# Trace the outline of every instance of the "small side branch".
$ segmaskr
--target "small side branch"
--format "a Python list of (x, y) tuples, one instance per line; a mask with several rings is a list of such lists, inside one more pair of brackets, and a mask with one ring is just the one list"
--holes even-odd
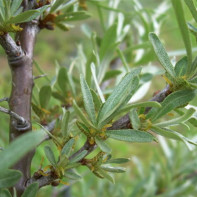
[(4, 102), (4, 101), (8, 102), (9, 100), (9, 98), (7, 97), (3, 97), (5, 98), (0, 99), (0, 102)]
[(25, 130), (30, 127), (30, 123), (22, 117), (17, 114), (14, 112), (5, 108), (0, 106), (0, 112), (1, 112), (5, 113), (9, 115), (17, 121), (17, 122), (16, 126), (15, 126), (17, 130), (21, 131)]

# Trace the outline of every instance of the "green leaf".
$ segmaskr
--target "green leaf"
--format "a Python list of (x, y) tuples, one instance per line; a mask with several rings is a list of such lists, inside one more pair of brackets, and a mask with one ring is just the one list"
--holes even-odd
[(97, 94), (94, 90), (90, 89), (93, 99), (93, 101), (95, 105), (96, 110), (99, 111), (102, 105), (101, 99), (97, 96)]
[(51, 96), (52, 93), (51, 88), (50, 86), (46, 85), (47, 86), (43, 86), (40, 91), (39, 94), (39, 98), (41, 107), (45, 109), (46, 109), (49, 103)]
[(116, 33), (117, 28), (117, 24), (115, 24), (110, 27), (109, 28), (105, 33), (104, 37), (103, 37), (100, 49), (100, 55), (101, 61), (104, 57), (106, 53), (107, 54), (108, 53), (110, 48), (111, 48), (111, 46), (115, 44), (117, 37), (117, 31)]
[(163, 122), (162, 122), (155, 124), (155, 126), (164, 127), (172, 126), (175, 125), (186, 122), (188, 120), (189, 120), (194, 113), (195, 111), (195, 109), (191, 108), (187, 110), (185, 114), (177, 118)]
[(22, 175), (20, 171), (12, 170), (5, 170), (4, 172), (0, 173), (0, 189), (3, 188), (8, 188), (14, 185), (18, 182)]
[(66, 71), (64, 67), (61, 67), (59, 70), (57, 78), (57, 82), (63, 93), (66, 94), (67, 90), (67, 84), (68, 80), (66, 76)]
[(73, 106), (76, 113), (80, 118), (86, 126), (91, 126), (89, 127), (95, 128), (93, 124), (87, 119), (85, 115), (82, 111), (78, 106), (76, 102), (74, 100), (73, 102)]
[(66, 1), (64, 0), (56, 0), (54, 4), (52, 6), (50, 10), (50, 13), (55, 12), (58, 8), (59, 7)]
[(68, 135), (68, 125), (70, 116), (70, 112), (64, 109), (63, 110), (63, 115), (61, 125), (61, 132), (64, 137), (67, 137)]
[(8, 189), (0, 189), (0, 196), (3, 197), (12, 197), (12, 196)]
[(96, 136), (95, 141), (96, 143), (101, 150), (106, 153), (111, 153), (111, 148), (101, 139), (97, 137)]
[(57, 164), (54, 154), (51, 148), (49, 147), (51, 146), (45, 146), (44, 148), (45, 154), (49, 162), (54, 166), (58, 165)]
[(12, 142), (11, 143), (4, 151), (0, 152), (0, 172), (1, 172), (8, 168), (12, 166), (19, 160), (27, 153), (42, 142), (46, 135), (43, 131), (35, 131), (33, 132), (28, 132), (28, 133), (23, 135)]
[[(188, 59), (188, 63), (187, 74), (189, 74), (193, 71), (191, 69), (192, 57), (192, 52), (191, 41), (189, 35), (189, 31), (186, 22), (184, 14), (184, 11), (182, 5), (182, 1), (176, 0), (171, 0), (172, 2), (173, 7), (175, 11), (176, 16), (180, 31), (181, 31), (182, 38), (184, 42), (185, 47), (187, 52)], [(188, 3), (185, 1), (187, 5), (191, 5), (189, 1), (190, 0), (186, 0), (188, 1)]]
[(196, 8), (193, 2), (193, 0), (184, 0), (190, 11), (195, 21), (197, 22), (197, 13)]
[(157, 35), (153, 33), (149, 33), (149, 39), (152, 44), (152, 45), (154, 49), (155, 53), (157, 56), (161, 64), (166, 71), (170, 76), (173, 79), (175, 79), (176, 76), (175, 73), (173, 66), (171, 63), (171, 62), (166, 51), (161, 42), (157, 36)]
[(117, 167), (107, 166), (102, 165), (101, 168), (103, 170), (108, 172), (117, 173), (122, 173), (126, 171), (126, 168), (121, 167)]
[(98, 117), (98, 126), (101, 128), (103, 126), (103, 122), (112, 115), (115, 111), (121, 107), (124, 107), (121, 105), (126, 104), (124, 100), (128, 100), (128, 96), (132, 97), (131, 96), (130, 93), (131, 95), (132, 90), (136, 88), (136, 86), (133, 82), (136, 76), (140, 73), (141, 69), (139, 68), (136, 69), (126, 75), (125, 76), (121, 81), (114, 89), (112, 93), (108, 98), (104, 104), (99, 112)]
[(152, 115), (146, 117), (152, 118), (152, 120), (153, 122), (157, 120), (159, 118), (163, 116), (172, 110), (178, 107), (184, 106), (185, 105), (192, 100), (195, 96), (195, 91), (191, 90), (187, 89), (189, 90), (180, 90), (172, 93), (164, 99), (165, 100), (161, 103), (162, 105), (163, 106), (159, 109), (155, 111), (151, 114), (151, 110), (150, 112), (148, 112)]
[(74, 163), (78, 162), (86, 156), (88, 152), (87, 150), (84, 150), (69, 161), (72, 163)]
[(152, 142), (154, 139), (154, 135), (153, 137), (150, 133), (143, 131), (142, 131), (131, 129), (123, 129), (121, 130), (108, 130), (106, 131), (106, 135), (111, 138), (122, 141), (133, 142)]
[(106, 161), (105, 164), (112, 163), (119, 164), (126, 163), (130, 161), (130, 159), (124, 158), (114, 158), (116, 159), (111, 159)]
[(132, 129), (133, 127), (136, 131), (137, 130), (140, 128), (141, 123), (136, 110), (134, 109), (132, 109), (129, 114), (130, 120), (132, 125)]
[(16, 23), (22, 23), (30, 21), (34, 19), (40, 15), (40, 12), (37, 10), (30, 10), (23, 12), (18, 15), (14, 17), (11, 17), (7, 22), (7, 24)]
[(161, 104), (155, 101), (144, 101), (146, 102), (142, 102), (131, 104), (129, 104), (124, 107), (120, 110), (120, 113), (124, 113), (129, 111), (134, 108), (147, 107), (151, 107), (160, 108), (161, 106)]
[(66, 155), (68, 159), (72, 150), (72, 148), (74, 144), (75, 140), (73, 138), (69, 140), (64, 146), (61, 152), (61, 155)]
[(95, 125), (96, 125), (95, 107), (94, 104), (91, 92), (85, 80), (81, 74), (80, 79), (81, 87), (83, 98), (84, 105), (87, 113), (90, 119), (94, 126)]
[(155, 126), (154, 126), (150, 129), (154, 132), (162, 136), (166, 137), (170, 139), (179, 140), (183, 141), (190, 150), (191, 148), (190, 144), (195, 145), (197, 146), (197, 143), (191, 140), (190, 140), (181, 134), (175, 131), (169, 129), (157, 127)]
[(111, 176), (111, 175), (100, 168), (100, 169), (97, 170), (97, 171), (100, 175), (108, 180), (114, 184), (115, 184), (115, 182), (113, 176)]
[(86, 127), (87, 126), (82, 123), (78, 121), (76, 123), (81, 132), (85, 134), (87, 137), (91, 137), (91, 135), (89, 129)]
[(73, 170), (68, 170), (70, 171), (66, 171), (64, 176), (68, 178), (69, 179), (74, 180), (78, 180), (82, 178), (77, 172)]
[(104, 81), (108, 80), (112, 78), (114, 78), (121, 74), (123, 72), (119, 70), (111, 70), (107, 72), (106, 72), (104, 77), (103, 80)]
[(80, 163), (70, 163), (64, 167), (65, 171), (69, 169), (76, 168), (80, 166), (82, 164)]
[(187, 57), (184, 57), (178, 61), (175, 66), (175, 72), (177, 77), (184, 76), (186, 74), (187, 70), (187, 63), (188, 65), (187, 61)]
[(24, 192), (21, 197), (36, 197), (39, 187), (39, 185), (36, 181), (35, 183), (33, 183), (27, 187), (25, 191)]
[(23, 0), (14, 0), (12, 1), (11, 10), (11, 14), (13, 15), (18, 9), (20, 7)]

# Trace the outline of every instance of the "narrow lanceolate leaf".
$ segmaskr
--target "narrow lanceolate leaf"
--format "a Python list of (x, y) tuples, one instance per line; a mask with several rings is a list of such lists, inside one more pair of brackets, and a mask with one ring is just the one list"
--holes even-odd
[(101, 99), (100, 99), (95, 91), (91, 89), (91, 93), (93, 98), (93, 101), (95, 105), (96, 110), (98, 110), (99, 112), (101, 105), (102, 107), (102, 104)]
[(96, 136), (95, 141), (96, 143), (101, 150), (106, 153), (111, 153), (111, 148), (101, 139), (97, 137)]
[[(3, 197), (12, 197), (12, 196), (8, 189), (0, 189), (0, 196)], [(13, 195), (13, 197), (14, 197), (14, 196)]]
[(61, 132), (64, 137), (68, 136), (68, 126), (70, 114), (70, 112), (65, 110), (64, 108), (63, 110), (63, 114), (61, 126)]
[(87, 150), (83, 150), (82, 152), (70, 160), (71, 163), (75, 163), (79, 161), (85, 157), (87, 155), (88, 151)]
[[(178, 0), (171, 0), (174, 8), (178, 24), (181, 31), (182, 37), (187, 53), (188, 59), (188, 63), (187, 74), (191, 74), (189, 73), (193, 70), (191, 70), (192, 57), (192, 52), (191, 41), (189, 35), (189, 31), (186, 22), (184, 14), (184, 11), (182, 5), (182, 1)], [(187, 5), (191, 5), (191, 1), (190, 3), (187, 3)], [(184, 2), (188, 1), (190, 0), (187, 0)]]
[(72, 180), (78, 180), (82, 178), (77, 172), (73, 170), (68, 170), (70, 171), (66, 171), (64, 176)]
[(153, 137), (150, 133), (142, 131), (131, 129), (124, 129), (122, 130), (107, 130), (106, 132), (107, 136), (109, 136), (111, 138), (122, 141), (133, 142), (152, 142), (154, 139), (154, 135)]
[(115, 182), (115, 181), (112, 175), (111, 175), (107, 172), (100, 168), (100, 169), (97, 170), (97, 171), (100, 175), (108, 180), (114, 184)]
[(189, 109), (188, 109), (186, 113), (183, 115), (177, 118), (164, 122), (162, 122), (155, 124), (155, 126), (164, 127), (172, 126), (175, 125), (186, 122), (188, 120), (189, 120), (196, 110), (192, 108), (191, 108)]
[(11, 9), (11, 13), (12, 15), (17, 11), (21, 4), (23, 0), (13, 0), (12, 2)]
[(85, 109), (91, 121), (94, 125), (96, 125), (96, 121), (95, 108), (91, 92), (85, 80), (81, 74), (80, 78), (81, 88), (83, 97), (83, 101), (84, 103)]
[(33, 183), (27, 187), (22, 196), (23, 197), (36, 197), (39, 187), (39, 184), (35, 182), (36, 183)]
[(45, 154), (50, 163), (54, 166), (56, 166), (57, 162), (56, 162), (54, 154), (52, 150), (49, 146), (45, 146), (44, 150), (45, 152)]
[(11, 18), (10, 19), (8, 22), (9, 24), (14, 23), (22, 23), (30, 21), (36, 18), (40, 13), (39, 11), (35, 10), (30, 10), (23, 12), (16, 16)]
[[(195, 97), (195, 91), (191, 90), (187, 89), (189, 90), (183, 90), (177, 91), (171, 94), (167, 97), (166, 98), (162, 103), (162, 107), (153, 114), (152, 115), (152, 121), (154, 121), (166, 114), (172, 110), (178, 107), (186, 105), (189, 102)], [(150, 112), (151, 114), (151, 111)]]
[(50, 10), (50, 13), (54, 12), (54, 10), (55, 12), (57, 8), (58, 10), (59, 5), (60, 7), (62, 3), (63, 4), (65, 0), (56, 0), (54, 4), (52, 6)]
[(181, 134), (175, 131), (168, 129), (155, 126), (154, 126), (150, 129), (154, 132), (162, 136), (166, 137), (170, 139), (179, 140), (183, 141), (187, 146), (190, 150), (191, 148), (190, 144), (195, 145), (197, 146), (197, 143), (187, 138)]
[(184, 57), (178, 61), (175, 66), (175, 72), (177, 77), (184, 76), (186, 74), (187, 70), (187, 66), (188, 62), (187, 61), (187, 57)]
[(190, 11), (192, 15), (196, 22), (197, 22), (197, 13), (196, 8), (194, 4), (193, 0), (184, 0)]
[(101, 168), (103, 170), (114, 173), (122, 173), (126, 171), (126, 168), (121, 167), (117, 167), (107, 166), (102, 165)]
[(47, 85), (45, 86), (43, 86), (40, 91), (39, 94), (39, 98), (41, 107), (45, 109), (45, 107), (46, 109), (48, 105), (51, 97), (51, 92), (52, 94), (51, 89), (51, 87)]
[(0, 152), (0, 172), (1, 172), (8, 168), (12, 166), (19, 160), (27, 153), (35, 147), (42, 142), (46, 135), (43, 131), (36, 131), (34, 132), (30, 132), (21, 136), (11, 143), (4, 151)]
[(21, 177), (22, 175), (20, 171), (12, 170), (7, 170), (1, 173), (0, 174), (0, 189), (3, 188), (8, 188), (16, 184)]
[(94, 125), (90, 122), (82, 111), (79, 107), (75, 101), (73, 101), (73, 106), (76, 113), (78, 115), (85, 125), (89, 127), (89, 126), (94, 128)]
[(152, 45), (154, 49), (155, 53), (157, 56), (161, 64), (166, 71), (170, 76), (173, 80), (175, 78), (175, 74), (173, 66), (164, 47), (159, 39), (156, 34), (152, 33), (149, 34), (149, 39), (152, 44)]
[(126, 163), (130, 161), (130, 159), (124, 158), (114, 158), (116, 159), (111, 159), (106, 161), (105, 163), (108, 164), (108, 163), (119, 164)]
[(68, 159), (72, 150), (72, 148), (74, 144), (75, 140), (73, 138), (69, 140), (64, 146), (62, 150), (61, 155), (66, 155)]
[(103, 126), (103, 122), (115, 112), (118, 108), (123, 107), (123, 106), (121, 105), (126, 104), (125, 101), (131, 93), (132, 90), (136, 88), (137, 87), (133, 87), (134, 84), (137, 85), (134, 83), (133, 82), (137, 75), (138, 76), (141, 70), (142, 69), (138, 68), (127, 74), (122, 80), (114, 89), (112, 93), (108, 98), (102, 107), (98, 115), (98, 123), (99, 127), (101, 127)]
[(151, 107), (160, 108), (161, 106), (161, 104), (157, 102), (153, 101), (147, 101), (145, 102), (141, 102), (133, 104), (129, 104), (124, 107), (120, 110), (120, 114), (121, 113), (127, 112), (134, 108), (147, 107)]
[(137, 113), (136, 109), (132, 109), (129, 114), (130, 120), (132, 125), (132, 129), (133, 127), (136, 131), (137, 130), (140, 128), (140, 123), (141, 125), (140, 120)]

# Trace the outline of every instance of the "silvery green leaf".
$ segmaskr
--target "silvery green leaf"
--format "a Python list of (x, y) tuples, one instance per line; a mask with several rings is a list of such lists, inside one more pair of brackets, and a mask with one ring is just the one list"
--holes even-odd
[(27, 187), (21, 197), (36, 197), (39, 187), (39, 185), (36, 181), (35, 183), (33, 183)]
[(130, 159), (124, 158), (116, 158), (114, 159), (110, 159), (105, 162), (105, 164), (111, 163), (115, 164), (113, 163), (118, 164), (126, 163), (130, 161)]
[(123, 129), (121, 130), (108, 130), (106, 131), (106, 135), (111, 138), (122, 141), (133, 142), (152, 142), (154, 139), (154, 135), (153, 137), (150, 133), (143, 131), (142, 131), (131, 129)]
[(63, 109), (63, 115), (61, 125), (61, 132), (65, 138), (66, 137), (68, 136), (68, 125), (70, 116), (70, 112), (67, 110)]
[(22, 175), (20, 171), (12, 170), (6, 170), (0, 174), (0, 189), (4, 188), (8, 188), (13, 186), (14, 185), (18, 182)]
[(61, 155), (64, 155), (64, 153), (67, 157), (68, 159), (72, 150), (72, 148), (74, 144), (75, 140), (73, 138), (69, 140), (64, 146), (61, 152)]
[(174, 65), (172, 65), (167, 53), (161, 42), (157, 36), (156, 34), (152, 33), (149, 34), (149, 39), (152, 44), (152, 45), (157, 56), (161, 64), (166, 71), (170, 76), (173, 80), (176, 76), (173, 66)]
[(101, 168), (96, 171), (100, 174), (100, 175), (108, 180), (114, 184), (115, 184), (115, 181), (112, 175), (111, 175), (102, 169)]
[(69, 170), (67, 171), (66, 171), (64, 176), (68, 178), (69, 179), (74, 180), (78, 180), (82, 178), (75, 170)]
[(113, 114), (118, 108), (123, 107), (122, 105), (125, 104), (125, 100), (128, 100), (128, 96), (132, 97), (131, 96), (133, 95), (130, 95), (132, 90), (135, 88), (136, 88), (133, 82), (136, 76), (138, 76), (141, 70), (142, 69), (138, 68), (124, 76), (123, 78), (119, 84), (115, 87), (112, 93), (108, 98), (104, 104), (99, 112), (98, 117), (98, 126), (101, 127), (103, 126), (103, 122)]
[(94, 126), (95, 124), (96, 126), (96, 115), (95, 108), (92, 95), (88, 85), (87, 84), (85, 80), (81, 74), (80, 78), (81, 90), (82, 90), (83, 100), (85, 108), (86, 111), (90, 119)]
[(95, 141), (96, 143), (101, 150), (106, 153), (111, 153), (111, 148), (101, 139), (97, 137), (96, 136)]
[(11, 14), (13, 15), (18, 9), (20, 7), (23, 0), (13, 0), (11, 6)]
[(45, 146), (44, 148), (45, 154), (50, 163), (54, 166), (56, 166), (57, 162), (56, 161), (55, 156), (51, 148), (49, 147), (51, 146)]
[(79, 161), (85, 157), (87, 155), (88, 151), (86, 150), (84, 150), (69, 161), (72, 163), (75, 163)]
[(126, 168), (120, 167), (115, 167), (103, 165), (101, 167), (102, 170), (114, 173), (122, 173), (126, 171)]
[(140, 121), (140, 120), (137, 113), (136, 109), (132, 109), (129, 114), (130, 122), (131, 120), (132, 128), (135, 128), (133, 129), (138, 130), (139, 129), (141, 124)]
[(178, 61), (175, 66), (175, 72), (177, 77), (184, 76), (186, 74), (187, 70), (187, 66), (188, 62), (187, 61), (187, 57), (184, 57)]
[(43, 131), (36, 131), (32, 132), (28, 132), (28, 133), (23, 135), (12, 142), (10, 144), (4, 151), (0, 152), (0, 172), (2, 172), (6, 169), (12, 166), (19, 160), (27, 153), (35, 147), (42, 142), (46, 135)]

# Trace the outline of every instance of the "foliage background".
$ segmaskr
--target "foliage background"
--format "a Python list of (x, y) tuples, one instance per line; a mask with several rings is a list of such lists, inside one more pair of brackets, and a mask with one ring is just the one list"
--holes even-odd
[[(82, 168), (80, 170), (84, 175), (84, 179), (73, 184), (71, 188), (71, 192), (73, 196), (77, 196), (84, 197), (104, 196), (105, 197), (111, 196), (115, 197), (124, 196), (132, 197), (137, 196), (145, 196), (149, 197), (153, 196), (154, 190), (159, 187), (161, 194), (158, 193), (157, 196), (195, 196), (197, 192), (193, 185), (197, 178), (188, 179), (186, 182), (183, 175), (194, 171), (197, 161), (196, 154), (197, 150), (190, 152), (183, 143), (169, 141), (161, 143), (141, 144), (133, 144), (111, 140), (111, 144), (114, 155), (118, 157), (124, 157), (131, 158), (131, 162), (124, 165), (127, 167), (127, 172), (123, 174), (119, 174), (115, 176), (116, 184), (114, 185), (105, 180), (100, 180)], [(55, 61), (57, 61), (62, 65), (69, 65), (71, 59), (77, 55), (77, 46), (79, 43), (84, 46), (87, 52), (90, 45), (89, 41), (80, 28), (84, 23), (88, 23), (93, 30), (102, 35), (97, 13), (95, 7), (90, 5), (88, 8), (93, 17), (85, 21), (75, 23), (75, 27), (66, 33), (56, 29), (52, 31), (43, 30), (38, 36), (35, 51), (35, 59), (51, 79), (55, 70)], [(165, 41), (165, 46), (168, 52), (183, 49), (184, 46), (182, 41), (173, 10), (170, 7), (165, 14), (165, 21), (161, 29), (160, 39)], [(11, 74), (5, 58), (4, 51), (0, 47), (0, 60), (1, 64), (0, 81), (0, 97), (9, 96), (11, 84), (10, 80)], [(6, 146), (8, 142), (8, 116), (0, 114), (0, 147)], [(162, 89), (166, 85), (160, 76), (155, 76), (153, 80), (150, 90), (144, 99), (146, 100), (152, 96), (155, 91)], [(36, 169), (40, 164), (41, 159), (44, 154), (43, 149), (44, 143), (38, 150), (34, 158), (32, 169)], [(149, 0), (145, 1), (141, 0), (144, 9), (155, 9), (163, 0)], [(39, 197), (46, 196), (55, 195), (58, 189), (49, 187), (45, 187), (39, 191)], [(121, 4), (121, 8), (128, 12), (132, 12), (132, 4), (130, 0), (122, 0)], [(191, 16), (184, 5), (187, 21), (191, 21)], [(195, 129), (188, 131), (188, 135), (195, 137), (196, 133)], [(196, 52), (196, 40), (192, 36), (192, 42)], [(44, 79), (39, 79), (39, 86), (46, 83)], [(163, 151), (165, 145), (170, 146), (169, 152)], [(184, 173), (179, 177), (180, 171)], [(60, 185), (61, 189), (66, 186)], [(35, 75), (38, 73), (35, 68)], [(2, 105), (7, 107), (5, 103)], [(192, 103), (197, 105), (197, 102)], [(155, 60), (154, 64), (157, 64)]]

